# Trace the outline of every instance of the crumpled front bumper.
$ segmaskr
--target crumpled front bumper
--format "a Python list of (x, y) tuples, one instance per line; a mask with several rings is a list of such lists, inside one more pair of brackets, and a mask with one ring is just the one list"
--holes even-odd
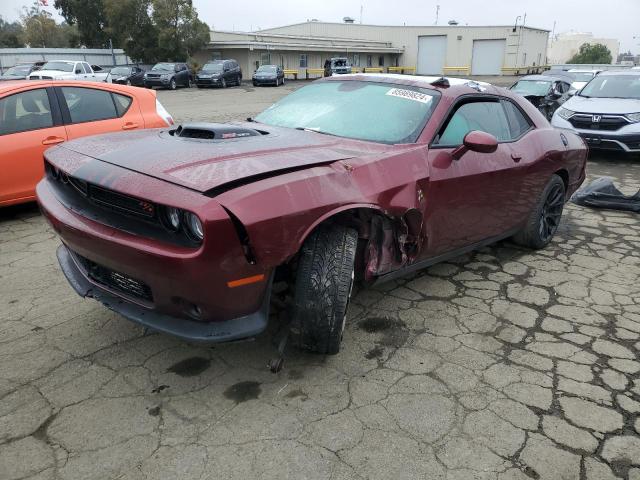
[(138, 324), (160, 332), (175, 336), (187, 341), (201, 343), (220, 343), (252, 337), (261, 333), (266, 329), (268, 322), (271, 281), (269, 281), (266, 294), (259, 310), (251, 314), (230, 320), (218, 322), (201, 322), (159, 313), (134, 303), (127, 301), (90, 281), (85, 271), (74, 255), (64, 244), (57, 249), (57, 257), (63, 272), (73, 289), (82, 297), (94, 298), (111, 310)]

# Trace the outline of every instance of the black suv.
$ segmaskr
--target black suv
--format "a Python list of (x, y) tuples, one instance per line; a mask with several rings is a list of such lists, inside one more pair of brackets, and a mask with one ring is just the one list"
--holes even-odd
[(136, 66), (119, 66), (111, 69), (110, 76), (112, 83), (139, 86), (144, 86), (144, 71), (140, 68)]
[(192, 83), (192, 73), (186, 63), (175, 63), (161, 62), (153, 66), (151, 70), (144, 73), (144, 86), (148, 88), (159, 87), (168, 88), (174, 90), (179, 86), (191, 87)]
[(232, 59), (218, 60), (207, 62), (200, 71), (196, 74), (195, 83), (198, 88), (213, 86), (226, 87), (230, 85), (240, 85), (242, 80), (242, 71), (237, 61)]

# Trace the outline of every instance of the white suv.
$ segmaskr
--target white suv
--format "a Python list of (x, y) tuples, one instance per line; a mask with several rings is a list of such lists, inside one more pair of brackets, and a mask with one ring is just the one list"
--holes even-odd
[(628, 70), (626, 71), (607, 71), (601, 73), (587, 84), (581, 91), (565, 103), (555, 112), (551, 124), (556, 127), (572, 129), (586, 140), (589, 146), (594, 149), (616, 150), (631, 153), (640, 153), (640, 72)]

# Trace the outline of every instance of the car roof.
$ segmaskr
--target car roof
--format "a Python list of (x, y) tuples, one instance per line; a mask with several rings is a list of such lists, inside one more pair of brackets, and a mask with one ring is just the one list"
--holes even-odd
[(621, 75), (636, 76), (640, 76), (640, 72), (636, 70), (632, 70), (628, 69), (630, 70), (609, 70), (601, 72), (599, 76), (616, 76)]
[(56, 86), (85, 87), (107, 87), (108, 90), (131, 94), (133, 88), (135, 93), (141, 94), (148, 93), (153, 93), (153, 90), (144, 89), (137, 87), (126, 86), (112, 83), (85, 81), (80, 82), (76, 80), (10, 80), (0, 82), (0, 94), (2, 94), (16, 90), (26, 85), (35, 88), (51, 87)]
[[(440, 91), (443, 95), (458, 96), (463, 94), (476, 93), (483, 93), (513, 97), (513, 94), (506, 89), (489, 84), (489, 83), (477, 81), (471, 79), (437, 76), (426, 76), (397, 74), (375, 73), (358, 73), (354, 74), (347, 74), (328, 77), (316, 81), (330, 81), (353, 80), (387, 83), (391, 85), (405, 85), (431, 89)], [(448, 81), (448, 85), (444, 84), (444, 81)], [(437, 83), (443, 81), (442, 85)]]
[(603, 70), (595, 69), (581, 69), (575, 68), (577, 69), (572, 69), (568, 70), (568, 73), (593, 73), (600, 72)]
[(543, 73), (545, 74), (526, 75), (518, 80), (529, 80), (548, 81), (552, 81), (561, 80), (570, 82), (574, 79), (568, 75), (558, 74), (551, 74)]

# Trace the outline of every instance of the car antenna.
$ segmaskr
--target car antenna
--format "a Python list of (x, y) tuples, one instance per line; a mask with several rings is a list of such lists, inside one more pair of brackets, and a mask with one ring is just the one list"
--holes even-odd
[(255, 122), (255, 120), (251, 117), (247, 117), (246, 120), (248, 122)]
[(446, 88), (450, 87), (450, 83), (448, 79), (443, 76), (432, 82), (431, 81), (431, 85), (439, 87)]

